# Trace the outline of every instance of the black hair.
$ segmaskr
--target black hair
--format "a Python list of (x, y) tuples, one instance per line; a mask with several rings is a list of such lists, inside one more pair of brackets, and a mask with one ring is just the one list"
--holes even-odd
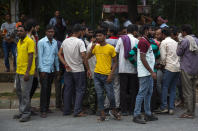
[(46, 31), (50, 30), (51, 29), (55, 30), (54, 29), (54, 26), (48, 24), (46, 27)]
[(99, 34), (98, 33), (102, 34), (106, 36), (107, 31), (104, 29), (99, 29), (95, 31), (95, 34)]
[(109, 30), (112, 34), (113, 33), (114, 36), (117, 36), (118, 32), (118, 29), (114, 26), (110, 26)]
[(184, 24), (183, 26), (182, 24), (181, 31), (182, 31), (187, 33), (187, 35), (192, 34), (192, 26), (189, 24)]
[(29, 31), (33, 28), (31, 27), (36, 27), (36, 25), (38, 25), (34, 19), (28, 19), (26, 22), (25, 26), (26, 26), (27, 31)]
[(179, 31), (177, 27), (175, 26), (170, 26), (170, 30), (173, 35), (177, 35), (177, 34)]
[(26, 27), (23, 25), (19, 25), (17, 28), (21, 27), (22, 28), (26, 31), (28, 31)]
[(146, 24), (144, 25), (140, 28), (140, 34), (143, 35), (144, 35), (146, 30), (149, 30), (149, 25)]
[(133, 25), (129, 25), (127, 28), (127, 32), (129, 33), (133, 33), (134, 31), (134, 26)]
[(170, 28), (166, 27), (162, 29), (162, 34), (167, 35), (165, 36), (170, 36), (171, 34)]
[(105, 22), (102, 22), (100, 25), (100, 27), (106, 30), (108, 30), (109, 26), (110, 25)]
[(83, 29), (81, 24), (75, 24), (72, 29), (72, 33), (76, 33), (83, 30)]

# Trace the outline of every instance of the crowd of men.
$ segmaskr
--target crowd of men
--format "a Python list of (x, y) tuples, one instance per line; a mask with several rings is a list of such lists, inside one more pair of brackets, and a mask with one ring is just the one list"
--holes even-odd
[[(118, 120), (122, 120), (121, 116), (126, 116), (133, 115), (133, 121), (141, 124), (145, 124), (149, 121), (154, 121), (158, 120), (157, 114), (166, 113), (173, 115), (177, 103), (176, 99), (180, 101), (180, 105), (184, 105), (185, 111), (179, 118), (195, 118), (196, 89), (198, 78), (198, 38), (193, 34), (191, 25), (187, 24), (182, 25), (180, 29), (174, 26), (168, 26), (163, 18), (159, 16), (153, 21), (149, 19), (149, 24), (145, 23), (146, 17), (140, 16), (144, 19), (141, 25), (132, 24), (132, 22), (125, 17), (123, 26), (118, 24), (118, 18), (113, 21), (109, 20), (105, 20), (99, 24), (98, 28), (94, 30), (80, 23), (73, 25), (71, 31), (66, 31), (67, 26), (64, 20), (60, 15), (59, 11), (55, 11), (55, 16), (50, 21), (45, 30), (45, 37), (39, 39), (38, 35), (39, 25), (32, 19), (25, 20), (23, 16), (17, 24), (10, 22), (10, 14), (6, 15), (6, 22), (2, 24), (1, 28), (3, 39), (3, 48), (6, 68), (6, 72), (10, 72), (9, 57), (9, 50), (11, 50), (14, 58), (14, 70), (16, 70), (16, 91), (19, 101), (19, 113), (14, 115), (14, 119), (19, 119), (20, 122), (30, 121), (30, 117), (36, 114), (35, 109), (31, 107), (31, 100), (36, 90), (40, 85), (40, 116), (45, 119), (48, 114), (53, 112), (49, 109), (52, 84), (54, 79), (56, 92), (56, 108), (60, 108), (64, 115), (74, 115), (74, 117), (82, 117), (88, 114), (95, 114), (99, 116), (98, 121), (105, 121), (108, 114)], [(178, 92), (178, 97), (175, 92)]]

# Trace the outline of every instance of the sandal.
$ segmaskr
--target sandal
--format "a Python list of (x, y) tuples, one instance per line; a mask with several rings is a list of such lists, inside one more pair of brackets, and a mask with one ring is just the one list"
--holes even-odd
[(106, 117), (104, 116), (100, 116), (97, 120), (101, 122), (106, 120)]
[(120, 113), (117, 112), (113, 113), (112, 111), (112, 114), (116, 120), (121, 120), (121, 116)]
[(185, 113), (184, 113), (178, 118), (184, 118), (193, 119), (194, 117), (195, 116)]

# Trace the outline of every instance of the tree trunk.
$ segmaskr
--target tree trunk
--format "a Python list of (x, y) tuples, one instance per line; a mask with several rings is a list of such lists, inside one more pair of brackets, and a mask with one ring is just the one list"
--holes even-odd
[(130, 19), (134, 24), (137, 18), (138, 13), (137, 10), (137, 0), (128, 0), (128, 14)]

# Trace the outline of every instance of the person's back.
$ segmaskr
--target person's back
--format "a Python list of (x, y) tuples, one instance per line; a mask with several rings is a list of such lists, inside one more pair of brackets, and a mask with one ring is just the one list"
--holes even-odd
[(83, 61), (80, 53), (82, 52), (80, 51), (85, 49), (83, 41), (78, 38), (74, 37), (72, 37), (65, 39), (63, 42), (63, 43), (61, 47), (63, 48), (64, 56), (65, 60), (66, 60), (68, 65), (71, 67), (73, 73), (74, 72), (79, 72), (84, 71)]
[[(190, 43), (188, 39), (187, 38), (183, 38), (185, 39), (181, 42), (181, 45), (187, 49), (184, 51), (182, 56), (180, 56), (181, 68), (181, 69), (185, 69), (187, 73), (188, 72), (190, 74), (198, 74), (198, 54), (194, 52), (190, 51), (189, 46), (190, 48)], [(192, 36), (194, 39), (198, 47), (198, 38), (196, 36), (192, 35)], [(187, 67), (189, 68), (186, 68)]]

